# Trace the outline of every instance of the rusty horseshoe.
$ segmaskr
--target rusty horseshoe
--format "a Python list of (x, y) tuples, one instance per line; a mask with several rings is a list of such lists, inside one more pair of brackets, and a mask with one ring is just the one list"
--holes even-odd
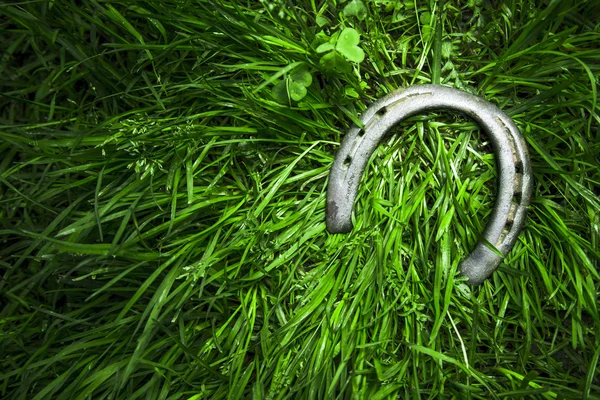
[(531, 198), (533, 179), (526, 143), (514, 122), (497, 106), (477, 96), (452, 88), (436, 85), (417, 85), (395, 91), (375, 102), (361, 116), (363, 128), (353, 126), (345, 136), (331, 168), (327, 190), (326, 223), (329, 233), (347, 233), (353, 229), (351, 216), (360, 181), (369, 159), (389, 129), (409, 116), (433, 110), (451, 110), (466, 114), (480, 125), (491, 141), (496, 159), (498, 175), (498, 193), (490, 219), (473, 251), (461, 263), (459, 269), (471, 285), (478, 285), (491, 275), (504, 258), (513, 247), (526, 220), (526, 208)]

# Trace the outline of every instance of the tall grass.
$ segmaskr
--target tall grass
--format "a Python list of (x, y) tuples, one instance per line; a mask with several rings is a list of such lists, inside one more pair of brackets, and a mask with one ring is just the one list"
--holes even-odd
[[(145, 1), (8, 1), (0, 4), (0, 271), (0, 397), (7, 399), (280, 399), (315, 398), (600, 399), (600, 318), (598, 312), (600, 244), (600, 128), (597, 86), (600, 73), (600, 6), (592, 1), (397, 1), (377, 0)], [(369, 162), (355, 208), (355, 230), (349, 235), (329, 235), (324, 227), (327, 175), (341, 137), (368, 103), (401, 86), (435, 82), (473, 92), (502, 107), (516, 121), (529, 146), (536, 185), (527, 225), (514, 249), (491, 279), (477, 289), (466, 286), (456, 268), (476, 242), (494, 203), (497, 173), (486, 135), (467, 117), (441, 112), (415, 117), (400, 125)], [(353, 44), (340, 43), (337, 34), (347, 27), (359, 34), (364, 60)]]

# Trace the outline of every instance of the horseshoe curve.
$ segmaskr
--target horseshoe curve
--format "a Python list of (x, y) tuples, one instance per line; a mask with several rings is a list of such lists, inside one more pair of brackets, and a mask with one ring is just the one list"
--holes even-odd
[(447, 109), (464, 113), (478, 123), (486, 133), (492, 144), (496, 158), (498, 174), (498, 194), (489, 221), (473, 251), (463, 260), (459, 268), (462, 274), (468, 277), (468, 283), (478, 285), (491, 275), (504, 258), (491, 249), (493, 245), (505, 257), (514, 245), (526, 219), (526, 208), (531, 198), (533, 179), (526, 143), (514, 122), (495, 105), (481, 98), (456, 89), (437, 85), (417, 85), (395, 91), (375, 102), (361, 116), (364, 128), (353, 126), (345, 136), (331, 168), (327, 192), (326, 223), (329, 233), (346, 233), (352, 230), (353, 226), (351, 221), (353, 206), (361, 179), (369, 159), (389, 129), (407, 117), (434, 110)]

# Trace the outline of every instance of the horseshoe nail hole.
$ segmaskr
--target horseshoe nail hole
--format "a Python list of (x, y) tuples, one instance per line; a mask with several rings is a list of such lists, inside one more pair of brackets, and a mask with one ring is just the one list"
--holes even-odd
[(515, 171), (517, 174), (521, 174), (523, 171), (523, 165), (522, 161), (518, 161), (515, 165)]
[(383, 107), (377, 111), (376, 114), (381, 117), (382, 116), (386, 114), (387, 112), (387, 107)]
[(365, 132), (364, 129), (360, 129), (358, 132), (358, 137), (360, 137), (364, 136)]
[(520, 190), (519, 192), (515, 192), (513, 195), (513, 203), (516, 203), (518, 206), (519, 204), (520, 206), (522, 198)]
[(350, 156), (346, 156), (346, 158), (344, 160), (343, 165), (347, 167), (351, 164), (352, 160), (352, 157)]

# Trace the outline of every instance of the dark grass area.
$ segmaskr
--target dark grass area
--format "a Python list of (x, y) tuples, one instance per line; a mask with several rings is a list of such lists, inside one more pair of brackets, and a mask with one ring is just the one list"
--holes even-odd
[[(5, 1), (0, 8), (0, 396), (6, 399), (280, 399), (313, 398), (600, 399), (600, 317), (598, 312), (600, 245), (600, 126), (597, 87), (600, 74), (600, 4), (594, 1), (346, 1), (89, 1)], [(423, 83), (439, 83), (475, 93), (503, 108), (519, 126), (529, 146), (535, 181), (528, 222), (512, 252), (489, 281), (476, 288), (466, 286), (456, 268), (476, 242), (495, 201), (496, 165), (484, 132), (464, 116), (441, 112), (410, 118), (375, 152), (365, 175), (355, 207), (355, 230), (349, 235), (328, 235), (324, 215), (327, 175), (341, 138), (367, 104), (396, 88)], [(336, 35), (348, 27), (360, 36), (358, 44), (342, 41)]]

